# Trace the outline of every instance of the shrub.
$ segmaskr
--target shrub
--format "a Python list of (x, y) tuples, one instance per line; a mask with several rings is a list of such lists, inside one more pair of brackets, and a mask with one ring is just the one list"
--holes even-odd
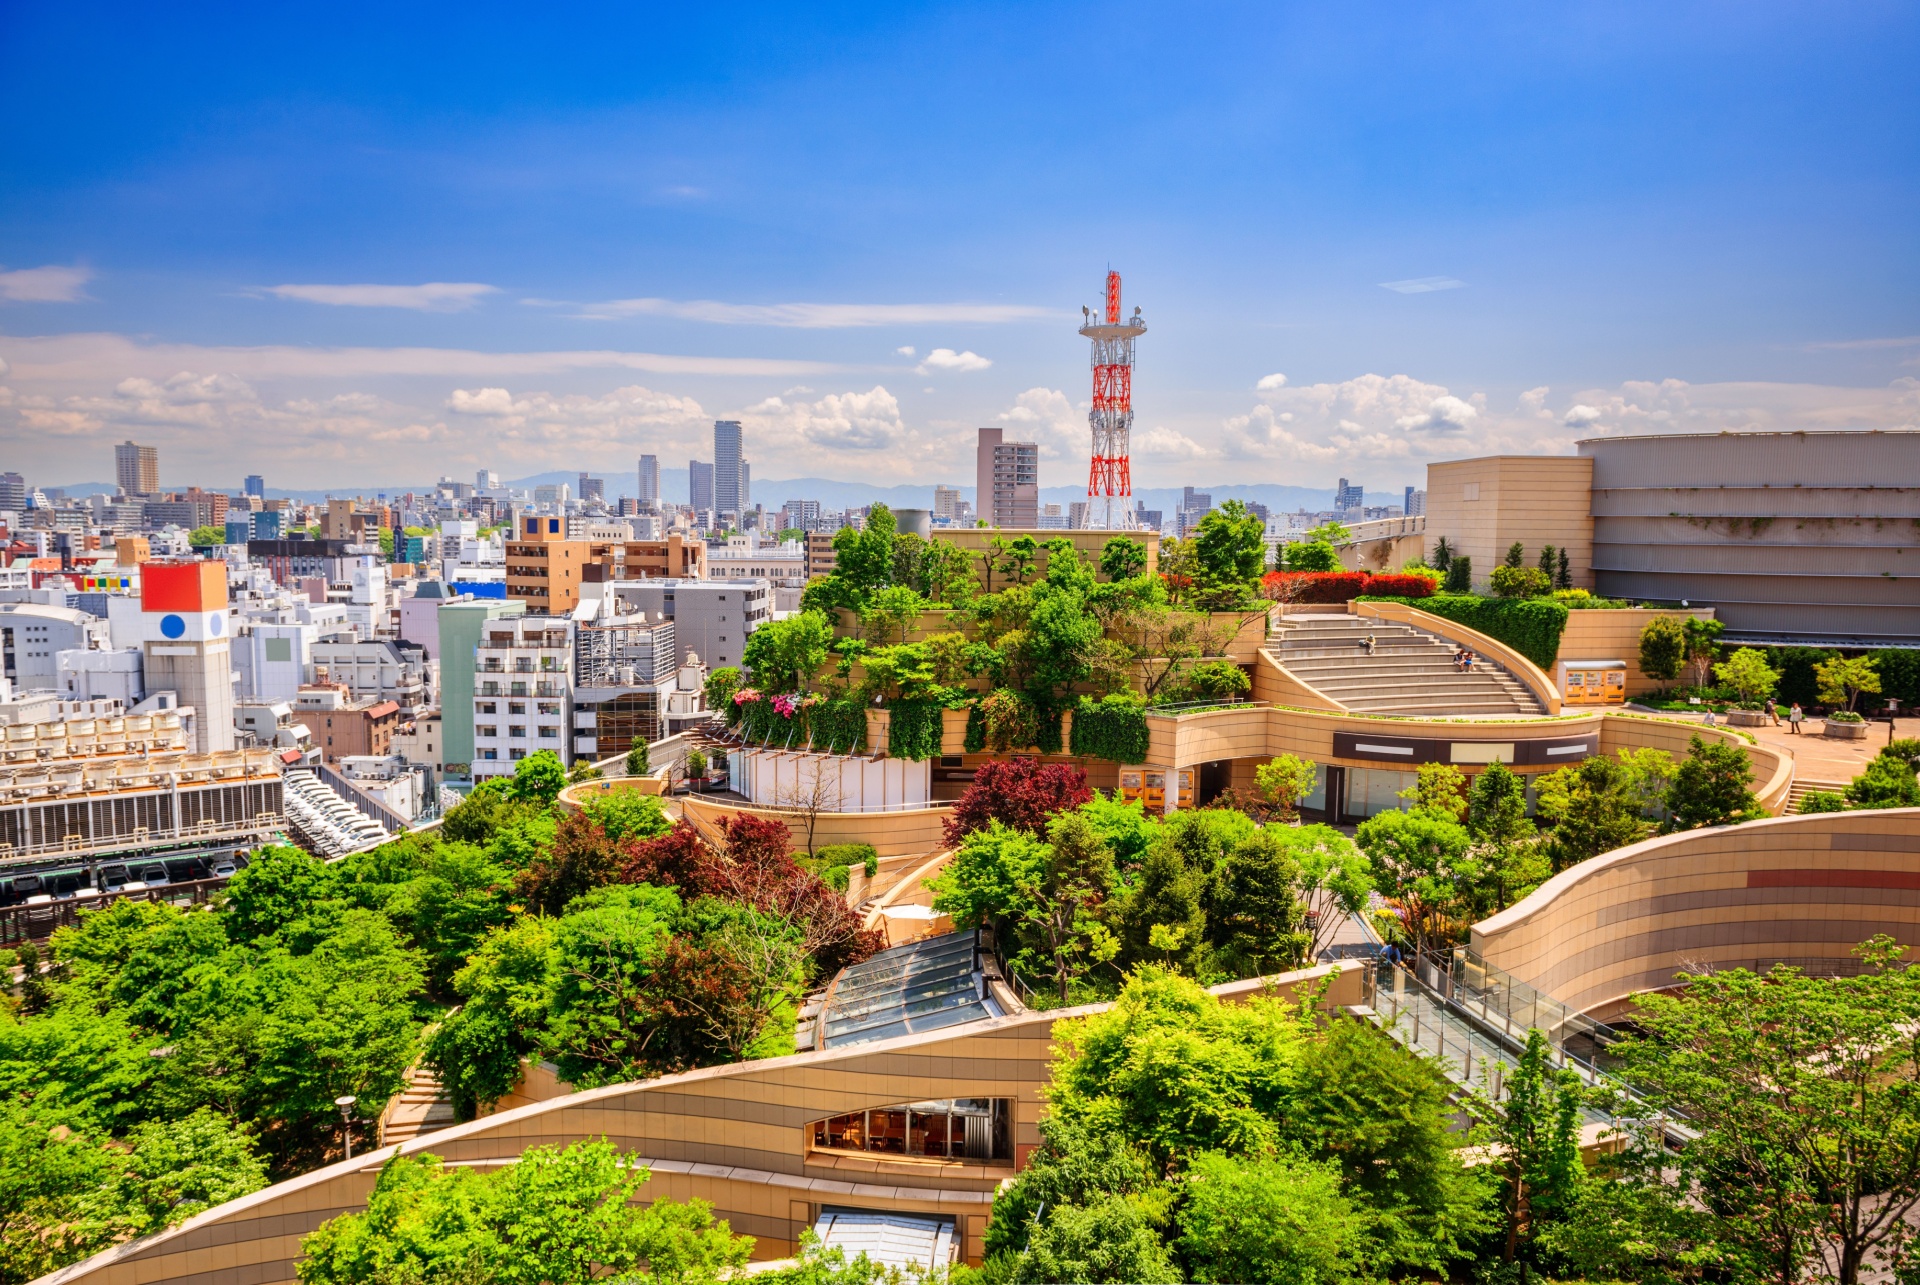
[(862, 867), (870, 878), (877, 873), (878, 854), (872, 845), (864, 843), (823, 845), (812, 855), (812, 863), (815, 869), (845, 868), (857, 865)]
[(1186, 692), (1192, 699), (1217, 700), (1236, 698), (1251, 690), (1251, 683), (1243, 669), (1233, 662), (1224, 660), (1209, 660), (1195, 664), (1185, 677)]
[(1836, 723), (1847, 723), (1858, 724), (1866, 721), (1863, 715), (1848, 710), (1839, 710), (1828, 713), (1825, 717), (1827, 722)]
[(1498, 597), (1520, 599), (1546, 597), (1550, 594), (1552, 586), (1550, 577), (1538, 569), (1521, 566), (1504, 565), (1495, 569), (1491, 578), (1492, 588)]
[[(1569, 615), (1567, 606), (1547, 599), (1516, 599), (1484, 598), (1476, 595), (1447, 593), (1416, 601), (1395, 597), (1381, 600), (1397, 601), (1457, 622), (1512, 647), (1544, 670), (1553, 665)], [(1463, 560), (1455, 558), (1455, 567)]]
[(1847, 810), (1846, 800), (1842, 795), (1827, 791), (1810, 791), (1800, 799), (1797, 811), (1801, 814), (1832, 813)]
[(1443, 590), (1448, 593), (1466, 594), (1471, 592), (1473, 576), (1471, 558), (1465, 555), (1456, 555), (1449, 561)]
[(963, 750), (967, 753), (982, 753), (986, 747), (986, 716), (982, 703), (976, 701), (968, 706), (965, 732), (963, 742)]
[(703, 692), (707, 707), (711, 710), (720, 711), (729, 727), (736, 726), (739, 714), (731, 698), (741, 686), (741, 671), (734, 667), (724, 667), (711, 671), (704, 685)]
[(941, 747), (944, 703), (928, 698), (897, 699), (889, 704), (888, 753), (890, 757), (913, 761), (923, 761), (939, 755)]
[(1082, 696), (1075, 710), (1071, 730), (1071, 752), (1077, 756), (1095, 757), (1125, 764), (1145, 762), (1149, 736), (1144, 708), (1136, 697), (1126, 694), (1107, 697), (1098, 701)]
[(1263, 588), (1269, 597), (1284, 597), (1279, 586), (1298, 586), (1289, 600), (1300, 603), (1325, 604), (1347, 602), (1363, 595), (1426, 598), (1434, 592), (1435, 578), (1416, 574), (1376, 575), (1358, 571), (1312, 572), (1290, 570), (1269, 572), (1263, 579)]
[(1032, 700), (1019, 691), (1002, 688), (989, 693), (977, 704), (983, 719), (982, 748), (1002, 752), (1033, 747), (1039, 740), (1040, 712)]
[(643, 776), (649, 774), (649, 747), (645, 741), (636, 741), (627, 754), (625, 762), (625, 770), (628, 776)]
[(1865, 772), (1846, 788), (1846, 797), (1855, 808), (1920, 808), (1920, 783), (1912, 766), (1903, 759), (1883, 752), (1868, 764)]

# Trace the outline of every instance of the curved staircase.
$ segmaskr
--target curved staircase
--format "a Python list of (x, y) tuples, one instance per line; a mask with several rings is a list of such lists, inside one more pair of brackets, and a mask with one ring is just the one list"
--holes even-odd
[[(1298, 614), (1285, 617), (1265, 646), (1270, 659), (1294, 676), (1352, 712), (1436, 717), (1544, 715), (1543, 705), (1526, 685), (1482, 656), (1464, 673), (1453, 664), (1454, 644), (1431, 633), (1398, 622), (1347, 615)], [(1376, 640), (1373, 654), (1368, 655), (1364, 643), (1369, 634)]]
[(417, 1064), (407, 1072), (403, 1088), (384, 1115), (379, 1132), (381, 1145), (409, 1141), (418, 1136), (450, 1127), (457, 1122), (454, 1108), (435, 1072), (423, 1064)]

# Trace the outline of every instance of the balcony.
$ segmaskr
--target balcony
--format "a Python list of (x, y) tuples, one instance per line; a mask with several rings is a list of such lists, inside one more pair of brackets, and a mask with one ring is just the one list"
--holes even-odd
[(484, 682), (479, 684), (476, 695), (487, 697), (497, 697), (502, 695), (502, 684), (495, 682)]

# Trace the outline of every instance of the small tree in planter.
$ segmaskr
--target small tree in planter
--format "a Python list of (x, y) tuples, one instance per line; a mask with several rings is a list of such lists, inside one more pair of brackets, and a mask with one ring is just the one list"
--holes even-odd
[(626, 774), (631, 777), (645, 776), (650, 772), (649, 757), (649, 747), (645, 741), (636, 741), (626, 756), (625, 763)]
[(1464, 555), (1453, 555), (1448, 562), (1444, 587), (1447, 593), (1471, 593), (1473, 575), (1471, 557)]
[(1666, 684), (1678, 678), (1686, 659), (1687, 645), (1686, 633), (1679, 621), (1671, 617), (1659, 616), (1649, 621), (1639, 639), (1639, 667), (1645, 675)]
[(703, 751), (696, 748), (688, 751), (684, 761), (686, 779), (691, 783), (705, 783), (709, 769), (709, 762)]
[(1740, 648), (1726, 661), (1713, 666), (1714, 675), (1725, 685), (1734, 689), (1741, 705), (1749, 707), (1757, 706), (1773, 692), (1780, 678), (1780, 672), (1768, 665), (1763, 653), (1753, 648)]
[(1541, 570), (1508, 564), (1495, 569), (1491, 578), (1492, 587), (1496, 595), (1503, 598), (1530, 598), (1547, 596), (1553, 590), (1550, 576)]
[(1830, 708), (1844, 706), (1847, 713), (1857, 713), (1857, 702), (1861, 694), (1877, 694), (1883, 689), (1875, 661), (1869, 657), (1844, 658), (1836, 656), (1813, 667), (1820, 698)]

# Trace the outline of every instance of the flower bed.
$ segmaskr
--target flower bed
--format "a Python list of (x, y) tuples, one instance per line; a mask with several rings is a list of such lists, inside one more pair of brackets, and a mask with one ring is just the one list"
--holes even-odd
[(1347, 602), (1364, 595), (1417, 599), (1431, 596), (1435, 587), (1430, 579), (1415, 575), (1379, 575), (1361, 571), (1345, 572), (1300, 572), (1274, 571), (1267, 574), (1261, 583), (1268, 597), (1306, 604), (1326, 604)]

